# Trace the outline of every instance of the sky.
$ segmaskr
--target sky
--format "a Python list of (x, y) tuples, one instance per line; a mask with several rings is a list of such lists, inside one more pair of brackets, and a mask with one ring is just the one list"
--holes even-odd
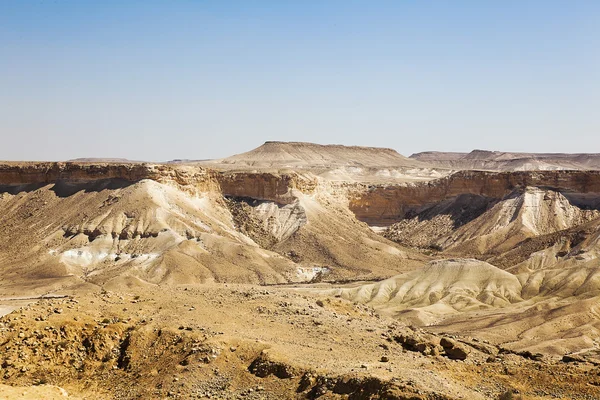
[(0, 160), (65, 160), (80, 157), (111, 157), (151, 161), (218, 158), (247, 151), (269, 140), (390, 147), (405, 155), (423, 151), (469, 151), (473, 149), (539, 152), (600, 152), (600, 1), (510, 0), (501, 1), (431, 0), (358, 1), (350, 0), (255, 1), (151, 0), (0, 0)]

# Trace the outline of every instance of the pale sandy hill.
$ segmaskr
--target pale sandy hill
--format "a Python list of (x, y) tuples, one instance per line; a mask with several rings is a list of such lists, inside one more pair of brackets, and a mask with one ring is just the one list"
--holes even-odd
[(208, 194), (192, 194), (175, 187), (150, 180), (143, 180), (136, 183), (113, 189), (78, 191), (67, 196), (59, 196), (51, 185), (29, 192), (21, 192), (16, 195), (4, 195), (0, 203), (3, 214), (0, 220), (0, 236), (12, 238), (0, 244), (0, 262), (14, 267), (3, 269), (4, 284), (16, 278), (27, 278), (32, 281), (58, 279), (63, 283), (81, 281), (105, 285), (115, 277), (130, 277), (150, 283), (196, 283), (216, 281), (261, 282), (267, 283), (285, 282), (297, 274), (295, 263), (275, 253), (260, 248), (249, 238), (235, 230), (228, 209), (220, 204), (219, 196)]
[(440, 247), (454, 251), (465, 251), (483, 254), (493, 250), (497, 252), (508, 251), (521, 241), (531, 237), (548, 234), (583, 224), (600, 216), (600, 212), (596, 210), (584, 210), (574, 205), (563, 195), (559, 192), (530, 187), (523, 190), (515, 192), (495, 205), (477, 218), (459, 228), (447, 238), (441, 239), (436, 242)]
[(448, 168), (463, 170), (519, 171), (534, 170), (558, 170), (562, 169), (573, 170), (600, 170), (600, 154), (594, 153), (527, 153), (474, 150), (469, 153), (439, 152), (432, 151), (413, 154), (410, 158), (426, 163), (433, 167)]
[(526, 350), (533, 353), (540, 352), (544, 354), (559, 356), (575, 352), (584, 355), (589, 352), (597, 360), (600, 347), (598, 339), (600, 332), (600, 296), (593, 297), (550, 297), (538, 299), (535, 303), (530, 301), (504, 309), (500, 312), (496, 311), (450, 316), (429, 329), (435, 332), (457, 332), (500, 344), (504, 347), (518, 351)]
[[(560, 236), (547, 236), (554, 233), (583, 225), (600, 217), (598, 207), (587, 199), (580, 199), (574, 194), (565, 195), (555, 190), (528, 187), (516, 190), (505, 198), (500, 200), (472, 194), (465, 194), (431, 205), (427, 205), (407, 215), (405, 219), (389, 227), (384, 233), (387, 238), (407, 245), (446, 251), (457, 255), (490, 254), (497, 256), (510, 254), (524, 240), (540, 236), (546, 236), (539, 244), (527, 242), (524, 247), (532, 249), (529, 253), (552, 246), (559, 240)], [(556, 253), (565, 249), (557, 248)]]
[(335, 294), (347, 299), (368, 304), (387, 313), (395, 313), (412, 308), (423, 308), (427, 310), (436, 310), (440, 314), (477, 309), (484, 309), (490, 307), (502, 307), (521, 301), (521, 284), (516, 276), (481, 261), (469, 259), (435, 260), (422, 269), (394, 277), (378, 283), (362, 285), (357, 287), (337, 289)]
[(334, 196), (324, 193), (310, 196), (294, 190), (297, 202), (281, 207), (269, 202), (239, 200), (243, 206), (241, 210), (234, 207), (234, 220), (241, 230), (265, 248), (287, 256), (299, 264), (299, 270), (306, 276), (321, 278), (328, 280), (345, 280), (349, 274), (364, 279), (374, 279), (421, 267), (428, 258), (411, 249), (400, 246), (383, 238), (371, 230), (368, 226), (357, 221), (347, 207)]
[(408, 158), (389, 148), (383, 148), (335, 145), (324, 145), (301, 142), (278, 142), (272, 141), (265, 143), (259, 147), (248, 152), (226, 158), (219, 161), (225, 164), (271, 167), (319, 167), (336, 165), (369, 167), (392, 166), (412, 167), (424, 165), (419, 162)]
[[(375, 233), (364, 224), (357, 221), (352, 213), (344, 206), (328, 196), (319, 198), (313, 196), (299, 195), (299, 204), (306, 212), (308, 224), (302, 226), (286, 240), (277, 243), (273, 248), (280, 254), (296, 254), (300, 263), (322, 266), (326, 267), (334, 272), (341, 269), (351, 271), (353, 276), (360, 276), (366, 279), (388, 277), (396, 273), (412, 270), (421, 267), (428, 258), (409, 248), (400, 246), (383, 238)], [(344, 279), (344, 275), (334, 274), (337, 279)]]
[(562, 270), (575, 268), (583, 270), (587, 268), (597, 266), (597, 261), (600, 257), (600, 244), (598, 240), (600, 229), (600, 219), (596, 218), (588, 222), (569, 229), (559, 231), (549, 234), (527, 238), (510, 249), (500, 253), (489, 253), (485, 258), (489, 262), (516, 274), (526, 273), (546, 269)]
[[(5, 192), (0, 197), (0, 242), (2, 287), (9, 293), (27, 280), (34, 291), (85, 283), (114, 287), (131, 285), (162, 284), (170, 285), (227, 282), (266, 284), (309, 281), (317, 276), (327, 279), (369, 279), (385, 277), (419, 267), (425, 258), (386, 240), (355, 220), (352, 214), (341, 204), (318, 199), (299, 192), (286, 205), (264, 200), (234, 218), (231, 202), (226, 202), (219, 191), (199, 192), (192, 188), (144, 179), (137, 182), (100, 182), (94, 185), (86, 184), (79, 191), (77, 184), (49, 184), (31, 191)], [(255, 223), (258, 230), (250, 231), (248, 221)]]
[(587, 297), (600, 295), (600, 269), (597, 259), (590, 263), (577, 263), (559, 265), (555, 265), (551, 268), (540, 269), (529, 273), (525, 272), (519, 274), (518, 277), (522, 282), (523, 288), (522, 293), (524, 298), (531, 298), (537, 296), (557, 296), (563, 298), (567, 298), (573, 296), (585, 296)]
[(600, 269), (597, 264), (586, 267), (575, 266), (570, 268), (548, 269), (522, 273), (517, 276), (481, 261), (470, 259), (450, 259), (430, 262), (426, 267), (379, 282), (335, 289), (311, 290), (373, 306), (380, 313), (393, 316), (403, 321), (426, 326), (435, 332), (453, 332), (489, 340), (515, 350), (525, 350), (553, 355), (561, 355), (575, 351), (600, 351), (600, 343), (597, 339), (600, 329), (598, 300), (600, 296)]
[(458, 311), (476, 311), (490, 308), (507, 307), (535, 298), (542, 299), (549, 298), (574, 299), (600, 296), (600, 268), (597, 264), (585, 266), (578, 265), (569, 267), (523, 272), (516, 275), (498, 268), (488, 263), (473, 259), (444, 259), (432, 261), (421, 269), (413, 271), (378, 282), (336, 289), (332, 293), (347, 299), (371, 305), (385, 312), (395, 312), (408, 309), (418, 309), (441, 315)]

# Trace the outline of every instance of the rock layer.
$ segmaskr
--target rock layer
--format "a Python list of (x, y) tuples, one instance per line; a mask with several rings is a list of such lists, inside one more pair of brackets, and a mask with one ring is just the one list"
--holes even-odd
[(349, 207), (354, 212), (358, 219), (369, 224), (385, 226), (403, 219), (407, 212), (417, 210), (421, 207), (434, 204), (464, 194), (469, 194), (481, 196), (493, 199), (500, 199), (508, 195), (517, 188), (536, 187), (547, 188), (562, 192), (568, 197), (570, 193), (587, 194), (592, 193), (600, 197), (600, 171), (549, 171), (505, 172), (461, 171), (447, 177), (427, 182), (398, 185), (373, 185), (366, 187), (357, 186), (350, 200)]

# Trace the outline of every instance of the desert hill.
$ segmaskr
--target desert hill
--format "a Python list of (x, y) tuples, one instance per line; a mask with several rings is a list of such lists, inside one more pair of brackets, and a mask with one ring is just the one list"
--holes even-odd
[(392, 316), (399, 320), (429, 327), (434, 332), (465, 334), (501, 344), (516, 351), (542, 352), (548, 355), (559, 355), (579, 351), (596, 359), (598, 350), (597, 335), (600, 331), (597, 306), (600, 299), (600, 268), (575, 266), (526, 272), (514, 275), (485, 262), (472, 259), (449, 259), (430, 262), (426, 267), (379, 282), (332, 289), (310, 289), (315, 293), (331, 295), (369, 305), (384, 315)]
[(302, 142), (283, 142), (269, 141), (255, 149), (245, 153), (228, 157), (219, 161), (225, 164), (234, 164), (258, 167), (270, 167), (289, 168), (294, 167), (303, 168), (328, 167), (334, 165), (366, 167), (391, 166), (413, 167), (423, 165), (419, 162), (408, 158), (389, 148), (383, 148), (335, 145), (324, 145)]
[[(387, 229), (384, 235), (392, 240), (412, 246), (435, 249), (452, 255), (471, 255), (495, 257), (498, 263), (500, 257), (504, 257), (503, 266), (507, 265), (508, 255), (514, 254), (516, 250), (529, 251), (528, 255), (548, 247), (555, 248), (555, 255), (565, 249), (559, 243), (573, 243), (579, 234), (579, 243), (594, 231), (593, 227), (600, 222), (600, 209), (595, 202), (589, 202), (589, 196), (570, 192), (526, 186), (515, 190), (504, 197), (497, 198), (467, 194), (425, 206), (415, 212), (407, 214), (405, 218)], [(585, 233), (580, 229), (589, 224), (592, 228), (588, 228)], [(524, 260), (522, 256), (514, 258), (515, 262)]]
[[(82, 283), (99, 285), (144, 284), (192, 284), (216, 282), (267, 284), (310, 281), (317, 275), (327, 280), (385, 277), (420, 266), (425, 257), (386, 240), (355, 220), (353, 214), (333, 197), (326, 194), (316, 195), (310, 181), (305, 182), (300, 178), (266, 174), (262, 176), (245, 176), (213, 173), (197, 167), (179, 167), (107, 164), (103, 171), (85, 164), (43, 165), (39, 171), (29, 164), (24, 169), (6, 168), (4, 175), (5, 183), (0, 199), (0, 235), (5, 238), (0, 244), (0, 258), (3, 290), (9, 291), (26, 281), (33, 285), (57, 287)], [(249, 202), (244, 194), (261, 198)]]
[(444, 169), (434, 170), (426, 164), (403, 156), (393, 149), (355, 146), (331, 145), (325, 145), (302, 142), (284, 142), (270, 141), (250, 151), (218, 160), (211, 160), (199, 163), (208, 167), (230, 170), (260, 170), (265, 171), (284, 170), (309, 171), (330, 181), (364, 181), (375, 182), (382, 181), (397, 182), (419, 180), (427, 180), (443, 176), (449, 172)]
[(441, 311), (444, 307), (450, 310), (481, 309), (487, 306), (500, 307), (521, 301), (521, 285), (517, 277), (483, 262), (470, 259), (450, 259), (431, 262), (424, 268), (379, 282), (348, 289), (338, 289), (335, 294), (350, 300), (363, 302), (376, 307), (381, 306), (388, 312), (397, 307), (395, 311), (418, 307), (424, 310), (433, 305)]
[(410, 158), (427, 164), (432, 167), (449, 168), (456, 170), (474, 170), (507, 171), (548, 170), (600, 170), (600, 154), (592, 153), (569, 154), (565, 153), (527, 153), (474, 150), (469, 153), (439, 152), (431, 151), (413, 154)]
[(600, 278), (600, 172), (591, 170), (503, 171), (452, 171), (419, 166), (392, 150), (268, 142), (261, 149), (233, 157), (230, 164), (219, 162), (159, 164), (116, 162), (0, 163), (0, 315), (0, 340), (4, 343), (0, 371), (12, 393), (52, 396), (64, 389), (80, 398), (93, 391), (97, 398), (156, 398), (343, 399), (498, 399), (517, 390), (528, 398), (589, 399), (600, 395), (590, 372), (600, 364), (599, 322)]

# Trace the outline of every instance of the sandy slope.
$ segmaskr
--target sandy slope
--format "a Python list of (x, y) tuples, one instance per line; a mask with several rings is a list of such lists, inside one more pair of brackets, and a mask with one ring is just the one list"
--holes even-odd
[(434, 305), (437, 310), (447, 312), (463, 311), (493, 307), (502, 307), (521, 301), (521, 285), (516, 276), (481, 261), (464, 259), (434, 260), (422, 269), (394, 277), (384, 281), (348, 289), (338, 289), (333, 293), (348, 299), (369, 304), (375, 307), (379, 306), (387, 312), (392, 312), (412, 308), (425, 308)]
[(394, 316), (400, 320), (426, 326), (433, 331), (458, 333), (486, 339), (520, 351), (525, 350), (558, 356), (573, 352), (600, 352), (600, 342), (596, 340), (600, 327), (598, 303), (600, 296), (600, 268), (572, 268), (564, 270), (545, 270), (514, 275), (481, 261), (464, 259), (433, 261), (427, 267), (376, 283), (313, 291), (367, 304), (384, 314)]
[(326, 271), (329, 279), (385, 277), (420, 266), (424, 258), (375, 234), (365, 225), (357, 222), (348, 210), (334, 202), (323, 203), (313, 196), (297, 193), (298, 199), (287, 206), (263, 201), (240, 218), (244, 219), (255, 218), (274, 240), (268, 245), (262, 244), (257, 236), (240, 230), (231, 212), (231, 207), (218, 192), (197, 193), (187, 191), (175, 186), (146, 179), (119, 187), (99, 187), (62, 195), (51, 185), (15, 194), (4, 193), (0, 199), (0, 236), (5, 239), (0, 244), (0, 260), (3, 264), (2, 285), (10, 294), (17, 281), (40, 285), (40, 290), (83, 282), (113, 286), (137, 284), (171, 284), (229, 282), (270, 284), (311, 280), (318, 271)]
[(593, 210), (583, 210), (571, 204), (561, 193), (537, 188), (526, 188), (523, 193), (517, 192), (497, 204), (473, 221), (461, 227), (447, 239), (438, 241), (443, 248), (458, 249), (468, 248), (472, 251), (487, 252), (493, 249), (498, 252), (509, 250), (517, 243), (529, 237), (547, 234), (577, 226), (600, 216), (600, 212)]
[(57, 400), (78, 399), (79, 397), (70, 396), (67, 391), (59, 387), (50, 385), (45, 385), (22, 387), (16, 387), (0, 384), (0, 400), (10, 400), (14, 399), (33, 400)]
[[(219, 206), (219, 200), (207, 196), (196, 196), (150, 180), (145, 180), (115, 190), (81, 191), (62, 198), (49, 186), (30, 192), (22, 192), (14, 196), (6, 196), (0, 204), (4, 210), (0, 234), (13, 239), (0, 244), (0, 256), (5, 263), (17, 264), (6, 277), (49, 278), (76, 279), (96, 283), (105, 283), (116, 276), (130, 276), (154, 283), (186, 281), (199, 282), (223, 279), (263, 282), (286, 282), (285, 274), (295, 274), (294, 264), (274, 253), (258, 249), (255, 243), (235, 230), (226, 207)], [(35, 221), (33, 225), (25, 221), (33, 216)], [(177, 263), (177, 267), (169, 268), (172, 263)]]

